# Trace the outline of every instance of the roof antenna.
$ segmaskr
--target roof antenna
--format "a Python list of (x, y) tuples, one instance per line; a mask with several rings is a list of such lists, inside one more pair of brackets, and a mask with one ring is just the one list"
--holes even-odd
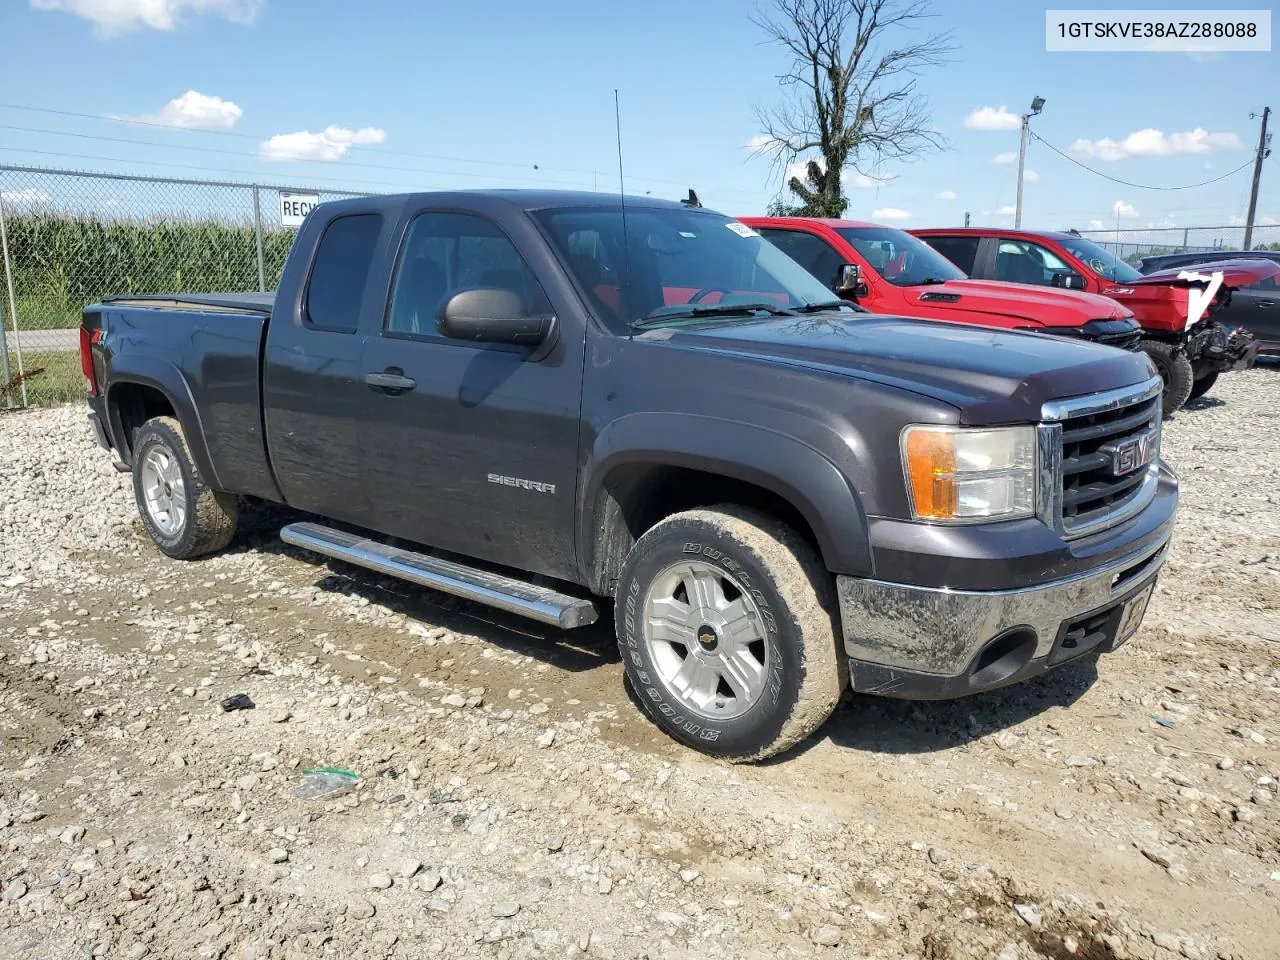
[(687, 198), (680, 201), (682, 205), (692, 208), (700, 208), (703, 206), (696, 193), (693, 189), (689, 189)]
[(618, 91), (615, 87), (615, 121), (619, 174), (623, 251), (623, 272), (619, 295), (619, 304), (622, 315), (626, 318), (629, 330), (629, 336), (634, 336), (634, 328), (630, 319), (629, 300), (629, 245), (626, 214), (625, 185), (623, 172), (622, 145), (620, 127), (620, 108)]

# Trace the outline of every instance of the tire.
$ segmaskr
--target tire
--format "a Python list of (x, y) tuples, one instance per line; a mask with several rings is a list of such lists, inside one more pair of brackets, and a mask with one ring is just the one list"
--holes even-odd
[(1162, 399), (1163, 415), (1167, 418), (1183, 407), (1190, 396), (1194, 381), (1193, 368), (1184, 351), (1176, 345), (1154, 340), (1142, 340), (1141, 349), (1151, 358), (1164, 383), (1164, 389)]
[(1219, 371), (1211, 371), (1194, 380), (1189, 396), (1188, 400), (1194, 400), (1203, 396), (1214, 386), (1219, 375)]
[(848, 667), (834, 619), (834, 583), (813, 549), (792, 529), (765, 514), (731, 505), (679, 513), (659, 522), (639, 539), (626, 559), (618, 583), (615, 612), (617, 634), (627, 677), (649, 717), (669, 736), (704, 753), (736, 762), (759, 760), (786, 750), (812, 734), (833, 712), (848, 682)]
[(192, 460), (181, 425), (173, 417), (157, 417), (146, 422), (136, 432), (133, 445), (132, 471), (135, 499), (144, 527), (162, 552), (175, 559), (193, 559), (224, 548), (233, 537), (237, 526), (238, 504), (235, 496), (212, 490), (205, 484)]

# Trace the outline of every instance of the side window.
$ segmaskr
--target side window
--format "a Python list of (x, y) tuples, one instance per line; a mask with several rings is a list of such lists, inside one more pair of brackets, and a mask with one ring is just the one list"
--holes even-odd
[(509, 239), (495, 224), (481, 217), (458, 213), (426, 212), (416, 216), (410, 224), (397, 268), (386, 325), (388, 332), (422, 335), (437, 335), (436, 317), (447, 297), (462, 290), (483, 287), (495, 287), (512, 291), (519, 297), (528, 316), (550, 312), (550, 305), (532, 272)]
[(835, 249), (823, 239), (815, 235), (799, 231), (772, 229), (761, 229), (761, 234), (829, 288), (834, 284), (843, 261)]
[(334, 219), (326, 228), (319, 242), (305, 296), (304, 316), (308, 325), (338, 332), (354, 333), (358, 327), (359, 312), (366, 288), (383, 219), (379, 213), (344, 216)]
[(975, 236), (929, 236), (922, 239), (950, 261), (969, 277), (973, 276), (979, 246), (982, 238)]
[(1009, 282), (1049, 286), (1054, 285), (1054, 274), (1075, 273), (1069, 266), (1050, 250), (1037, 244), (1021, 240), (1001, 239), (998, 246), (994, 279)]

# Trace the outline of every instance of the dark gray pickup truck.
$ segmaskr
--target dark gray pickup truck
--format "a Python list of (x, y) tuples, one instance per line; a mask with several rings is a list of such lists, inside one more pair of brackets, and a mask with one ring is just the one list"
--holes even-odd
[(669, 735), (708, 753), (736, 760), (771, 756), (813, 733), (847, 688), (895, 697), (946, 698), (992, 689), (1122, 645), (1138, 628), (1169, 542), (1177, 498), (1176, 477), (1159, 461), (1161, 384), (1145, 355), (1021, 333), (869, 315), (831, 298), (823, 284), (744, 224), (699, 208), (598, 194), (484, 192), (372, 197), (320, 205), (301, 226), (276, 294), (112, 298), (85, 310), (82, 345), (94, 431), (132, 478), (143, 524), (164, 554), (189, 559), (228, 545), (242, 498), (278, 501), (315, 516), (282, 529), (287, 543), (565, 628), (591, 624), (611, 602), (625, 670), (647, 713)]

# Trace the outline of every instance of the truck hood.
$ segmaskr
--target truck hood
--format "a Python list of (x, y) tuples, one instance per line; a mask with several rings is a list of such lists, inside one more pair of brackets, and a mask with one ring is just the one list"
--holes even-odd
[(1155, 373), (1145, 354), (1039, 334), (1004, 331), (954, 323), (859, 314), (852, 317), (831, 314), (797, 318), (783, 317), (759, 321), (729, 322), (647, 331), (637, 339), (666, 340), (676, 346), (791, 365), (880, 383), (937, 399), (961, 410), (961, 423), (981, 425), (1039, 420), (1042, 403), (1142, 383)]
[(967, 279), (963, 280), (949, 280), (942, 284), (905, 288), (904, 292), (910, 301), (926, 305), (934, 317), (948, 310), (984, 313), (993, 316), (1013, 317), (1025, 322), (1027, 326), (1078, 327), (1091, 320), (1114, 320), (1132, 317), (1131, 311), (1108, 297), (1076, 291), (993, 281)]
[(1267, 260), (1239, 257), (1215, 262), (1201, 263), (1157, 271), (1143, 276), (1138, 279), (1115, 285), (1116, 289), (1138, 286), (1172, 286), (1185, 287), (1193, 285), (1205, 285), (1200, 281), (1187, 280), (1179, 276), (1184, 273), (1194, 273), (1207, 276), (1220, 271), (1223, 275), (1223, 286), (1233, 289), (1258, 283), (1268, 278), (1280, 276), (1280, 263)]

